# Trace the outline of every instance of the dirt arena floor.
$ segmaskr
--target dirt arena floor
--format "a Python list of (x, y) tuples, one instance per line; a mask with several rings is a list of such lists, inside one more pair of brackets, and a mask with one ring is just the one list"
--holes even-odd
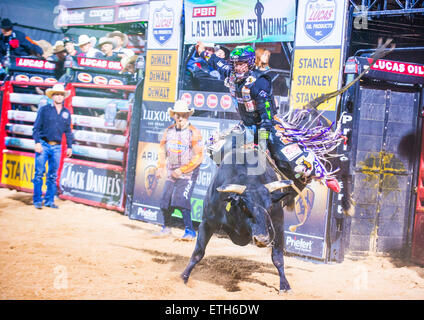
[(228, 238), (214, 235), (208, 246), (204, 260), (195, 268), (186, 286), (179, 277), (188, 261), (194, 247), (194, 241), (180, 241), (183, 229), (173, 228), (173, 236), (159, 239), (153, 238), (153, 233), (159, 230), (159, 226), (129, 219), (125, 216), (115, 212), (74, 203), (70, 201), (57, 201), (60, 210), (45, 208), (38, 210), (33, 207), (30, 194), (0, 188), (0, 299), (130, 299), (225, 300), (236, 299), (249, 300), (268, 299), (408, 299), (419, 300), (424, 299), (424, 268), (413, 264), (382, 257), (370, 257), (353, 260), (347, 258), (342, 264), (322, 264), (291, 257), (286, 258), (286, 274), (293, 290), (290, 294), (278, 295), (279, 274), (271, 261), (269, 248), (261, 249), (251, 245), (241, 247), (233, 245)]

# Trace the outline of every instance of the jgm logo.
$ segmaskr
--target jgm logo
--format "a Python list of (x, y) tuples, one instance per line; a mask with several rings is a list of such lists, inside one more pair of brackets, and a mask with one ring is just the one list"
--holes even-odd
[(325, 38), (330, 35), (333, 30), (335, 25), (336, 9), (336, 5), (335, 0), (311, 0), (307, 2), (305, 21), (304, 27), (307, 35), (315, 41), (319, 42)]
[(153, 35), (156, 40), (162, 45), (169, 40), (172, 35), (173, 31), (174, 19), (174, 13), (172, 8), (168, 8), (164, 5), (159, 9), (154, 11), (153, 18)]

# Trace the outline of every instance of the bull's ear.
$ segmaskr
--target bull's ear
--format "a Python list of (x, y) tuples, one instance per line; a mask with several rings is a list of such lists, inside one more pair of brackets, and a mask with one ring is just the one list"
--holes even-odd
[(217, 188), (218, 193), (219, 192), (228, 193), (232, 193), (243, 194), (246, 188), (246, 186), (245, 185), (231, 184), (227, 184), (229, 185), (224, 185), (220, 187)]
[(265, 184), (265, 186), (268, 190), (271, 193), (277, 190), (284, 188), (289, 187), (293, 185), (293, 181), (291, 180), (278, 180), (280, 181), (276, 181), (269, 183)]

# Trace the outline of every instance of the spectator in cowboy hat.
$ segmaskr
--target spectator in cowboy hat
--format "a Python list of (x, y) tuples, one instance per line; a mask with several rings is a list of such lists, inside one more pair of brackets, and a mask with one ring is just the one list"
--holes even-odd
[(77, 46), (79, 46), (81, 53), (77, 55), (79, 56), (77, 57), (97, 58), (101, 58), (104, 56), (102, 52), (97, 49), (94, 48), (95, 45), (97, 41), (95, 37), (90, 37), (84, 34), (79, 36)]
[(125, 57), (130, 58), (135, 54), (131, 49), (125, 48), (128, 44), (129, 40), (127, 35), (119, 31), (114, 31), (108, 34), (107, 33), (107, 37), (112, 38), (116, 41), (116, 47), (114, 51), (121, 59)]
[(113, 38), (103, 37), (99, 39), (99, 41), (98, 46), (104, 55), (104, 59), (116, 61), (118, 61), (122, 59), (113, 51), (116, 47), (116, 42)]
[(0, 28), (1, 28), (0, 43), (0, 58), (4, 56), (9, 54), (13, 56), (22, 56), (35, 55), (41, 57), (43, 53), (42, 48), (36, 44), (33, 40), (20, 31), (13, 29), (13, 23), (8, 19), (6, 18), (1, 21)]
[(64, 74), (65, 74), (64, 63), (67, 55), (68, 55), (64, 45), (62, 41), (57, 41), (54, 47), (53, 48), (53, 52), (55, 55), (56, 66), (55, 69), (55, 78), (58, 79)]
[(80, 52), (79, 48), (77, 47), (75, 47), (75, 43), (71, 37), (65, 37), (63, 40), (64, 45), (66, 50), (68, 54), (68, 55), (73, 56), (77, 56)]
[(44, 198), (44, 206), (54, 208), (58, 208), (54, 203), (56, 193), (57, 173), (59, 167), (61, 155), (61, 143), (63, 134), (65, 134), (67, 146), (66, 154), (69, 158), (72, 154), (72, 144), (73, 138), (71, 128), (71, 114), (63, 105), (64, 99), (68, 97), (70, 92), (65, 90), (63, 84), (57, 83), (53, 87), (46, 90), (46, 95), (53, 101), (39, 107), (33, 129), (33, 137), (35, 141), (35, 172), (33, 182), (34, 186), (33, 203), (37, 209), (42, 209), (43, 204), (42, 193), (43, 179), (46, 169), (46, 162), (48, 162), (48, 170), (46, 178), (46, 183), (47, 189)]
[(189, 123), (189, 117), (194, 113), (194, 109), (189, 109), (187, 102), (181, 100), (177, 100), (173, 107), (168, 109), (169, 115), (174, 118), (175, 123), (166, 129), (160, 143), (158, 169), (156, 173), (156, 177), (166, 176), (166, 181), (160, 203), (160, 207), (164, 218), (164, 224), (161, 231), (156, 234), (158, 236), (166, 235), (171, 233), (170, 224), (171, 215), (175, 208), (181, 211), (185, 228), (183, 239), (194, 239), (196, 235), (191, 218), (191, 204), (190, 200), (199, 171), (199, 167), (203, 160), (203, 144), (201, 134), (199, 130)]
[(136, 62), (139, 57), (140, 56), (135, 55), (130, 58), (125, 58), (121, 60), (121, 63), (123, 67), (123, 71), (122, 72), (134, 73), (136, 70), (135, 66)]

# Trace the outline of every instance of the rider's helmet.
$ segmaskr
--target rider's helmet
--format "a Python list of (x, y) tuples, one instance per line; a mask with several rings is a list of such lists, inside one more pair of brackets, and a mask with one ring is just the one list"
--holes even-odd
[[(243, 46), (238, 46), (233, 49), (233, 50), (230, 54), (230, 60), (232, 64), (234, 71), (234, 63), (239, 62), (247, 62), (249, 71), (254, 69), (255, 65), (255, 51), (251, 46), (247, 45)], [(248, 76), (246, 75), (250, 72), (245, 72), (247, 73), (239, 74), (235, 73), (237, 80), (243, 79)]]

